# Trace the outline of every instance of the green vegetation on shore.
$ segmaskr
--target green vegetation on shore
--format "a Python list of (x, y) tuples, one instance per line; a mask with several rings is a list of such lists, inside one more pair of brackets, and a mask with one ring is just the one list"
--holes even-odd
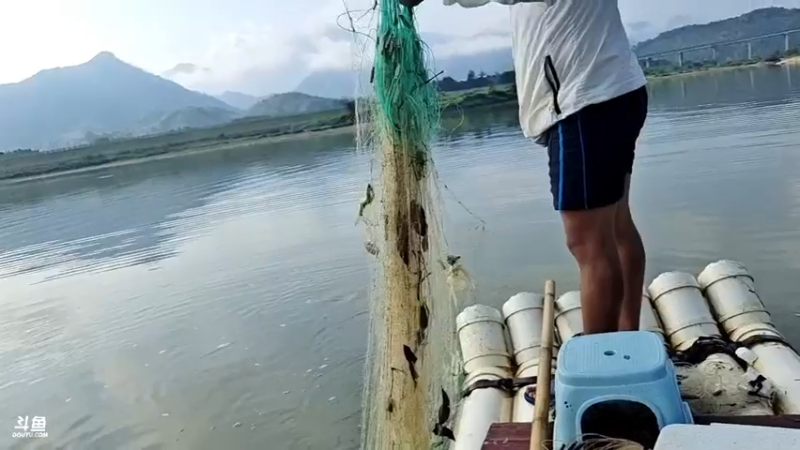
[(228, 145), (235, 146), (261, 139), (275, 138), (302, 133), (319, 132), (353, 124), (351, 116), (344, 110), (326, 112), (276, 118), (260, 117), (237, 120), (224, 125), (206, 128), (192, 129), (151, 136), (114, 140), (106, 140), (90, 145), (46, 152), (24, 150), (0, 154), (0, 180), (6, 180), (33, 177), (125, 161), (188, 151), (202, 150), (212, 147)]
[[(143, 137), (100, 140), (94, 144), (51, 151), (39, 151), (24, 149), (0, 154), (0, 180), (16, 180), (42, 176), (134, 160), (224, 147), (228, 148), (262, 141), (267, 142), (271, 139), (326, 131), (354, 125), (354, 103), (350, 102), (340, 109), (299, 115), (276, 117), (255, 117), (236, 120), (226, 124), (205, 128), (190, 129)], [(468, 109), (512, 103), (516, 101), (516, 94), (512, 86), (494, 86), (485, 88), (453, 93), (443, 93), (443, 115), (459, 114)]]

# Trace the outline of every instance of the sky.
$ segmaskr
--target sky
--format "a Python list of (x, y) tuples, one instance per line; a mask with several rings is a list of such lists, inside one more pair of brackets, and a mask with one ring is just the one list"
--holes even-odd
[[(174, 79), (189, 87), (213, 93), (234, 89), (258, 95), (269, 84), (274, 92), (290, 89), (312, 70), (331, 68), (351, 68), (355, 60), (351, 36), (338, 30), (337, 21), (346, 26), (346, 18), (340, 16), (348, 8), (356, 13), (372, 4), (370, 0), (1, 0), (0, 5), (0, 84), (21, 81), (43, 69), (83, 63), (102, 51), (110, 51), (119, 58), (153, 73), (162, 74), (181, 63), (190, 63), (202, 69), (193, 72), (173, 74)], [(494, 4), (475, 9), (443, 5), (441, 0), (426, 0), (418, 9), (419, 26), (423, 31), (438, 34), (435, 54), (471, 52), (507, 44), (508, 8)], [(770, 6), (800, 7), (800, 0), (619, 0), (620, 10), (629, 30), (661, 30), (690, 23), (703, 23), (740, 14), (754, 8)], [(371, 25), (367, 17), (357, 22), (356, 29), (367, 30)]]

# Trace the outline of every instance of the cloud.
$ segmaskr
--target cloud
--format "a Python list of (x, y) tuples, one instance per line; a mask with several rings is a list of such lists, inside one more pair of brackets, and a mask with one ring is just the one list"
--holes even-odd
[[(375, 0), (296, 0), (275, 7), (268, 17), (253, 16), (248, 22), (232, 22), (210, 34), (210, 42), (201, 56), (183, 62), (210, 69), (206, 71), (173, 71), (168, 76), (187, 87), (215, 94), (230, 90), (256, 95), (265, 95), (294, 89), (310, 73), (331, 70), (346, 70), (369, 66), (370, 54), (375, 44), (367, 35), (374, 33), (378, 14), (369, 11)], [(510, 44), (509, 9), (499, 5), (488, 5), (477, 11), (454, 6), (444, 7), (439, 0), (429, 0), (417, 10), (417, 17), (425, 41), (431, 48), (437, 60), (508, 48)], [(619, 0), (631, 41), (639, 42), (653, 37), (666, 28), (698, 21), (714, 8), (702, 8), (687, 0), (677, 0), (681, 5), (650, 4), (646, 7), (632, 0)], [(353, 23), (358, 35), (344, 30), (352, 24), (345, 13), (349, 8)], [(730, 5), (721, 0), (714, 0), (714, 5)], [(682, 14), (681, 9), (691, 11), (692, 15)]]
[(437, 58), (445, 58), (457, 55), (472, 55), (502, 48), (509, 48), (511, 44), (510, 34), (506, 32), (496, 31), (487, 31), (468, 37), (452, 36), (448, 39), (438, 43), (429, 44)]
[(187, 65), (197, 65), (211, 69), (203, 72), (169, 71), (170, 78), (190, 88), (213, 93), (233, 90), (255, 95), (262, 95), (291, 90), (311, 71), (326, 69), (347, 69), (353, 66), (353, 35), (338, 26), (337, 19), (345, 9), (341, 2), (329, 0), (315, 5), (310, 4), (306, 14), (292, 14), (288, 11), (275, 11), (287, 16), (287, 20), (281, 21), (265, 19), (261, 22), (251, 21), (233, 26), (230, 31), (212, 36), (210, 45), (204, 55), (198, 61), (186, 61)]
[[(374, 0), (348, 0), (345, 6), (341, 1), (328, 0), (295, 21), (261, 23), (251, 22), (236, 27), (236, 30), (212, 36), (211, 44), (203, 57), (196, 61), (186, 61), (178, 66), (206, 67), (210, 70), (171, 70), (164, 74), (187, 87), (215, 94), (228, 90), (239, 91), (254, 95), (264, 95), (292, 90), (310, 73), (315, 71), (356, 69), (361, 66), (368, 66), (374, 41), (369, 35), (373, 34), (378, 15), (370, 10)], [(439, 59), (459, 54), (471, 54), (509, 46), (508, 30), (497, 31), (497, 27), (489, 26), (476, 35), (472, 26), (472, 34), (425, 33), (425, 40)], [(436, 8), (428, 8), (426, 17), (419, 18), (422, 30), (436, 27)], [(447, 12), (457, 15), (462, 12), (450, 7)], [(346, 30), (352, 26), (356, 33)], [(350, 16), (346, 15), (346, 6), (350, 12)]]
[(169, 78), (182, 75), (191, 75), (199, 73), (209, 73), (210, 69), (198, 66), (194, 64), (188, 63), (180, 63), (170, 69), (164, 72), (163, 75)]
[(685, 14), (681, 14), (670, 17), (666, 24), (665, 29), (672, 29), (677, 28), (696, 23), (696, 20), (692, 16)]

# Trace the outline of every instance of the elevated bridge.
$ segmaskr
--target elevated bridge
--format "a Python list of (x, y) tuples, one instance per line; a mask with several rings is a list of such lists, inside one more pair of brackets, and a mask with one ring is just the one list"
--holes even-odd
[(790, 44), (790, 36), (796, 33), (800, 33), (800, 29), (793, 29), (741, 39), (722, 41), (711, 43), (685, 47), (662, 52), (652, 53), (637, 56), (638, 60), (648, 68), (651, 61), (658, 59), (666, 59), (672, 57), (677, 57), (677, 63), (679, 67), (684, 65), (684, 53), (706, 50), (710, 50), (712, 55), (711, 59), (716, 60), (717, 52), (717, 48), (742, 44), (746, 45), (747, 51), (748, 59), (753, 59), (753, 51), (752, 44), (757, 41), (768, 38), (784, 36), (784, 51), (788, 51), (792, 48)]

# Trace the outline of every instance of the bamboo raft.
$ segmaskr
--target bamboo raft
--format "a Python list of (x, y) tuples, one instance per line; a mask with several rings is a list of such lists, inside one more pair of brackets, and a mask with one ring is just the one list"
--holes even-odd
[[(571, 369), (575, 373), (575, 351), (588, 343), (625, 339), (624, 333), (576, 337), (582, 330), (579, 292), (566, 292), (556, 299), (555, 282), (547, 281), (543, 295), (523, 292), (508, 299), (501, 311), (484, 305), (474, 305), (464, 309), (456, 321), (467, 378), (455, 422), (454, 450), (565, 450), (591, 448), (588, 432), (631, 441), (635, 446), (602, 448), (671, 449), (669, 441), (700, 442), (705, 438), (687, 435), (715, 432), (712, 441), (719, 442), (742, 431), (738, 427), (747, 427), (745, 435), (781, 450), (800, 447), (800, 430), (800, 415), (800, 356), (776, 329), (756, 290), (753, 278), (741, 263), (724, 260), (710, 264), (697, 276), (681, 272), (666, 272), (655, 279), (643, 293), (641, 331), (635, 334), (637, 341), (658, 339), (664, 362), (670, 367), (678, 403), (685, 405), (685, 416), (658, 413), (657, 400), (636, 397), (634, 384), (620, 382), (594, 398), (590, 395), (569, 413), (560, 405), (570, 399), (565, 383)], [(588, 422), (590, 407), (612, 403), (616, 394), (644, 408), (625, 416), (612, 409)], [(757, 436), (765, 428), (798, 435), (781, 435), (782, 443), (768, 444), (775, 431)], [(606, 372), (623, 371), (624, 362), (614, 362)], [(572, 413), (576, 416), (578, 431), (570, 434)], [(558, 369), (559, 359), (568, 365)], [(797, 439), (795, 447), (786, 440)], [(681, 449), (708, 448), (680, 446)]]

